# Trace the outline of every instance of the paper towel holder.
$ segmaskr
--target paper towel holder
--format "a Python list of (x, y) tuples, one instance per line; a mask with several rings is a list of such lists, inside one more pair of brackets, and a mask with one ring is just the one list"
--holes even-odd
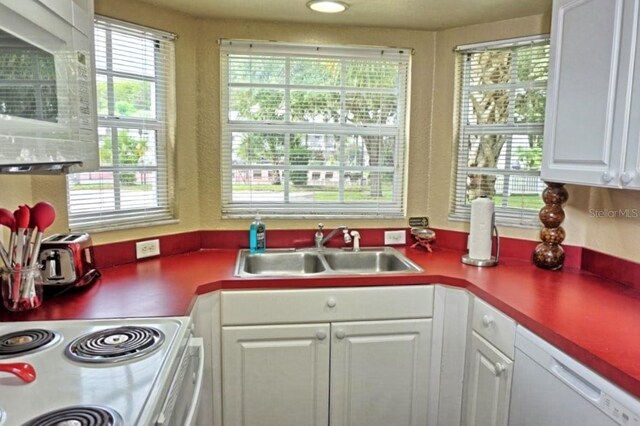
[(494, 217), (493, 231), (496, 241), (496, 254), (488, 259), (476, 259), (472, 258), (467, 254), (463, 255), (461, 259), (462, 263), (473, 266), (484, 267), (488, 267), (495, 266), (499, 263), (500, 241), (497, 227), (495, 224), (495, 212)]

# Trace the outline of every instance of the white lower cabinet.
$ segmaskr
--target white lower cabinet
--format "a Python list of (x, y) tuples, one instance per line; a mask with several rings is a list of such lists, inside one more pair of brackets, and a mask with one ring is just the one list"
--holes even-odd
[(295, 324), (285, 325), (223, 327), (222, 335), (223, 355), (223, 425), (228, 426), (281, 426), (285, 425), (308, 426), (324, 426), (328, 425), (330, 332), (330, 324)]
[(431, 318), (419, 320), (375, 321), (336, 323), (331, 324), (332, 335), (331, 350), (331, 426), (425, 426), (427, 419), (428, 375), (432, 326)]
[(508, 422), (509, 405), (513, 366), (514, 362), (474, 331), (472, 333), (470, 347), (468, 354), (467, 378), (465, 382), (465, 404), (463, 416), (463, 424), (467, 426), (506, 426)]

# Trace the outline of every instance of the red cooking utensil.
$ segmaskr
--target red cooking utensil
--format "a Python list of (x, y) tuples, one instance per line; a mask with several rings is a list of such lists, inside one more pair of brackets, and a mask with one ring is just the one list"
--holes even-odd
[(23, 264), (23, 250), (25, 229), (29, 226), (30, 218), (30, 208), (25, 205), (21, 205), (14, 213), (17, 231), (17, 243), (15, 253), (15, 264), (14, 268), (16, 269), (15, 279), (12, 291), (12, 297), (15, 303), (19, 298), (19, 292), (21, 281), (21, 276), (20, 271)]
[(0, 372), (5, 372), (13, 374), (22, 380), (26, 383), (30, 383), (36, 380), (36, 374), (35, 370), (31, 364), (25, 363), (0, 363)]
[(31, 207), (31, 221), (38, 230), (34, 244), (31, 252), (32, 254), (29, 264), (30, 268), (36, 266), (38, 259), (38, 255), (44, 231), (55, 221), (55, 209), (49, 202), (40, 202)]
[(10, 240), (8, 250), (8, 259), (9, 263), (6, 267), (11, 268), (11, 266), (15, 241), (16, 225), (15, 217), (12, 212), (5, 208), (0, 208), (0, 225), (3, 225), (10, 229), (11, 233), (10, 236)]

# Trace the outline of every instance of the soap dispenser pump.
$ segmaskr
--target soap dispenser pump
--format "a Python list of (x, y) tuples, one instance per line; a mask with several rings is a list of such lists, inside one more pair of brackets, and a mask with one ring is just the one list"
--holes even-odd
[(249, 229), (250, 243), (250, 252), (255, 253), (261, 253), (265, 251), (266, 247), (266, 225), (262, 222), (259, 213), (251, 224)]

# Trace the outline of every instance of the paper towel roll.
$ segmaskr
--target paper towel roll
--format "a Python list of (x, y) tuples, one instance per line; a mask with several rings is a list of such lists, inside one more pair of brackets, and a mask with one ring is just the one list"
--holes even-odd
[(474, 199), (471, 204), (470, 234), (468, 238), (468, 242), (469, 258), (479, 260), (487, 260), (491, 258), (492, 246), (493, 221), (494, 205), (493, 201), (485, 197)]

